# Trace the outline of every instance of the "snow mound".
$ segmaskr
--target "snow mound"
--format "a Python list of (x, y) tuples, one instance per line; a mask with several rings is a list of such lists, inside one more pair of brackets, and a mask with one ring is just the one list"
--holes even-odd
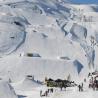
[(13, 89), (7, 82), (0, 80), (0, 98), (18, 98)]
[(30, 91), (37, 87), (40, 87), (42, 85), (40, 83), (32, 79), (29, 79), (27, 76), (19, 85), (18, 84), (16, 88), (20, 90), (29, 91)]
[(14, 51), (24, 42), (26, 35), (25, 28), (27, 24), (28, 26), (28, 21), (23, 17), (21, 17), (17, 16), (11, 8), (11, 7), (6, 5), (2, 5), (1, 7), (0, 5), (0, 13), (1, 11), (0, 16), (0, 55), (1, 57), (8, 54), (12, 53)]
[(24, 41), (25, 39), (25, 34), (26, 34), (24, 30), (22, 30), (22, 28), (16, 25), (5, 23), (0, 23), (0, 56), (2, 56), (10, 53), (17, 49)]
[[(7, 67), (6, 71), (1, 72), (3, 73), (3, 77), (4, 76), (8, 75), (6, 76), (8, 77), (13, 81), (11, 82), (15, 82), (19, 81), (27, 75), (31, 75), (30, 74), (34, 75), (34, 77), (38, 80), (42, 80), (42, 82), (45, 78), (46, 77), (55, 79), (60, 78), (64, 79), (64, 77), (66, 77), (70, 74), (73, 80), (77, 79), (78, 77), (79, 79), (79, 72), (83, 71), (82, 70), (81, 66), (79, 64), (77, 65), (72, 62), (74, 61), (68, 60), (52, 60), (37, 58), (30, 58), (26, 57), (19, 60), (20, 59), (15, 60), (17, 59), (13, 57), (11, 59), (9, 58), (11, 61), (9, 62), (13, 61), (13, 64), (10, 64), (10, 62), (7, 66), (9, 65), (10, 66), (9, 68)], [(79, 69), (77, 67), (81, 68), (81, 70), (77, 70)], [(6, 73), (4, 73), (8, 71), (7, 70), (11, 72)], [(4, 65), (2, 61), (2, 66)], [(27, 79), (25, 80), (26, 82), (27, 84)]]
[(86, 28), (82, 26), (77, 24), (78, 23), (74, 23), (70, 31), (71, 35), (72, 33), (72, 38), (75, 40), (79, 39), (82, 40), (86, 38), (87, 36), (87, 29)]

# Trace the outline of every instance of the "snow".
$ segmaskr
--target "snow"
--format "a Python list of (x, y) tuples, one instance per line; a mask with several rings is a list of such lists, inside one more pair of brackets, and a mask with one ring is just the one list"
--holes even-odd
[(18, 48), (18, 46), (22, 45), (20, 44), (24, 42), (25, 38), (25, 33), (24, 29), (23, 31), (21, 27), (14, 25), (6, 23), (0, 23), (0, 32), (1, 30), (0, 35), (0, 56), (2, 56), (10, 53)]
[[(1, 78), (6, 79), (6, 78), (8, 79), (10, 78), (12, 82), (22, 81), (21, 80), (22, 78), (23, 80), (26, 75), (34, 75), (35, 79), (39, 80), (44, 81), (45, 77), (57, 79), (55, 78), (59, 77), (57, 78), (62, 78), (62, 79), (67, 77), (70, 73), (73, 81), (74, 80), (77, 79), (78, 82), (79, 76), (78, 78), (78, 73), (77, 68), (78, 66), (73, 63), (73, 61), (67, 60), (69, 61), (63, 60), (53, 60), (49, 59), (51, 60), (37, 58), (25, 57), (15, 57), (11, 56), (13, 57), (8, 58), (10, 57), (7, 57), (4, 59), (0, 61), (0, 62), (2, 66), (0, 70), (2, 76), (3, 74), (3, 77)], [(11, 65), (10, 62), (13, 62)], [(79, 67), (79, 68), (81, 68), (80, 64)], [(17, 58), (17, 62), (16, 60)], [(7, 59), (7, 63), (6, 61)]]
[[(4, 80), (0, 81), (0, 93), (4, 94), (0, 96), (0, 98), (14, 98), (20, 97), (18, 98), (40, 98), (39, 94), (41, 89), (45, 90), (49, 89), (44, 85), (42, 85), (37, 82), (37, 80), (43, 82), (46, 76), (48, 78), (58, 79), (58, 78), (62, 79), (66, 79), (70, 75), (73, 82), (79, 83), (83, 82), (84, 78), (87, 78), (88, 72), (90, 71), (89, 67), (93, 67), (91, 66), (94, 65), (96, 70), (98, 69), (97, 61), (98, 55), (97, 51), (98, 51), (97, 46), (98, 42), (97, 37), (98, 39), (98, 27), (97, 29), (98, 21), (98, 4), (91, 4), (85, 5), (87, 4), (78, 5), (70, 3), (68, 0), (1, 0), (0, 3), (0, 77)], [(54, 88), (56, 91), (52, 94), (49, 95), (49, 98), (76, 98), (80, 97), (81, 98), (97, 98), (97, 91), (93, 91), (88, 88), (88, 81), (83, 88), (85, 88), (84, 92), (78, 92), (78, 87), (69, 87), (66, 91), (62, 91), (58, 88)], [(25, 77), (28, 75), (33, 75), (36, 80), (32, 80)], [(8, 83), (10, 79), (10, 85), (12, 85), (16, 93), (14, 94)], [(90, 43), (92, 42), (91, 36), (95, 37), (94, 38), (94, 43)], [(29, 53), (33, 55), (30, 58), (28, 55)], [(7, 83), (4, 81), (8, 81)]]
[(34, 89), (42, 86), (40, 82), (39, 84), (37, 81), (30, 79), (26, 77), (22, 82), (15, 87), (16, 91), (18, 88), (18, 90), (25, 91), (30, 91), (34, 90)]
[[(83, 27), (81, 25), (78, 25), (78, 24), (73, 24), (72, 28), (71, 29), (70, 32), (72, 34), (72, 39), (74, 39), (74, 40), (76, 39), (77, 40), (79, 41), (79, 40), (82, 40), (85, 39), (87, 37), (87, 29)], [(80, 39), (78, 40), (78, 39)]]
[(0, 97), (3, 98), (18, 98), (14, 91), (14, 89), (6, 82), (2, 80), (0, 80)]

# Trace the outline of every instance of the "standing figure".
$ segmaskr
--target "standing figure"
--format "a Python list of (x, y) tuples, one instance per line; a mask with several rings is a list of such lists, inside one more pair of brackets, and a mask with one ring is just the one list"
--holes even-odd
[(46, 91), (45, 94), (46, 98), (48, 95), (48, 91)]
[(83, 82), (81, 86), (81, 91), (83, 91)]
[(42, 97), (42, 90), (40, 90), (40, 97)]
[(81, 85), (80, 84), (78, 85), (79, 91), (80, 93), (81, 90)]

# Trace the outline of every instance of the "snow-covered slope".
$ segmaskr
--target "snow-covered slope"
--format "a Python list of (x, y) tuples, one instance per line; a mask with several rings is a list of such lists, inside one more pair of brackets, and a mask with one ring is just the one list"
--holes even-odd
[(37, 82), (37, 81), (30, 79), (26, 77), (22, 82), (17, 85), (13, 86), (16, 88), (14, 89), (25, 91), (31, 91), (35, 89), (36, 88), (38, 88), (42, 86), (42, 84)]
[[(32, 81), (26, 78), (23, 82), (22, 80), (28, 75), (33, 75), (36, 80), (44, 81), (45, 77), (50, 78), (56, 79), (59, 78), (66, 79), (70, 74), (72, 81), (79, 82), (81, 82), (78, 80), (83, 80), (90, 70), (89, 68), (92, 68), (94, 65), (94, 69), (98, 69), (97, 63), (98, 53), (97, 54), (98, 48), (98, 27), (97, 29), (98, 21), (98, 5), (96, 4), (80, 5), (73, 4), (68, 1), (70, 0), (0, 0), (0, 58), (0, 78), (11, 83), (16, 82), (17, 86), (13, 86), (16, 88), (14, 89), (25, 90), (31, 90), (36, 87), (37, 87), (41, 86), (36, 81)], [(12, 91), (8, 85), (7, 83), (3, 82), (0, 81), (0, 95), (2, 91), (2, 93), (4, 97), (1, 98), (18, 98), (17, 97)], [(7, 97), (6, 96), (9, 92), (9, 96)], [(19, 82), (22, 81), (21, 83)], [(5, 90), (5, 95), (4, 93)], [(20, 95), (19, 98), (21, 97)]]
[(47, 77), (54, 78), (54, 79), (59, 78), (65, 78), (70, 74), (72, 78), (72, 80), (77, 80), (80, 78), (79, 77), (83, 79), (86, 74), (87, 76), (89, 69), (89, 67), (95, 66), (95, 69), (97, 69), (97, 59), (98, 55), (97, 51), (98, 51), (97, 47), (98, 41), (98, 30), (97, 25), (98, 17), (97, 19), (98, 13), (98, 5), (77, 5), (69, 3), (69, 1), (67, 4), (67, 0), (5, 0), (0, 1), (0, 56), (0, 77), (5, 80), (9, 80), (9, 77), (13, 83), (22, 79), (27, 75), (34, 75), (36, 79), (40, 80), (44, 80), (46, 76)]
[(7, 82), (0, 80), (0, 97), (3, 98), (18, 98), (14, 91), (14, 90)]

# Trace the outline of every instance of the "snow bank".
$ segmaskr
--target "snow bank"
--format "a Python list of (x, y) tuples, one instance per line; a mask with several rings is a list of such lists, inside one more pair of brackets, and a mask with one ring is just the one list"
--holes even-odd
[(5, 5), (1, 5), (3, 6), (0, 6), (0, 55), (1, 57), (7, 54), (9, 54), (16, 50), (24, 41), (26, 36), (25, 27), (28, 23), (25, 18), (21, 17), (18, 17), (9, 6)]
[(6, 54), (8, 54), (14, 51), (15, 50), (24, 42), (26, 34), (24, 30), (20, 27), (12, 24), (4, 23), (0, 23), (0, 56), (2, 56)]
[(42, 81), (46, 78), (44, 77), (56, 79), (59, 78), (63, 79), (68, 78), (66, 77), (70, 74), (71, 75), (71, 79), (74, 80), (78, 79), (79, 77), (79, 72), (81, 72), (82, 68), (81, 69), (81, 65), (77, 64), (74, 64), (72, 60), (53, 60), (38, 58), (21, 57), (17, 57), (17, 58), (13, 56), (11, 58), (7, 57), (9, 58), (3, 59), (3, 61), (0, 61), (0, 62), (2, 66), (0, 70), (1, 74), (2, 72), (3, 77), (8, 77), (10, 78), (12, 82), (16, 82), (19, 81), (24, 78), (24, 77), (28, 75), (32, 75), (34, 76), (36, 80), (42, 80)]
[(7, 82), (0, 80), (0, 98), (18, 98), (13, 89)]
[(36, 88), (42, 86), (40, 83), (32, 79), (29, 79), (27, 76), (22, 82), (15, 87), (17, 89), (24, 91), (31, 91)]
[(79, 40), (77, 39), (81, 40), (85, 39), (87, 36), (87, 29), (86, 28), (82, 26), (77, 24), (78, 23), (74, 23), (70, 31), (71, 35), (72, 33), (72, 38), (75, 40)]

